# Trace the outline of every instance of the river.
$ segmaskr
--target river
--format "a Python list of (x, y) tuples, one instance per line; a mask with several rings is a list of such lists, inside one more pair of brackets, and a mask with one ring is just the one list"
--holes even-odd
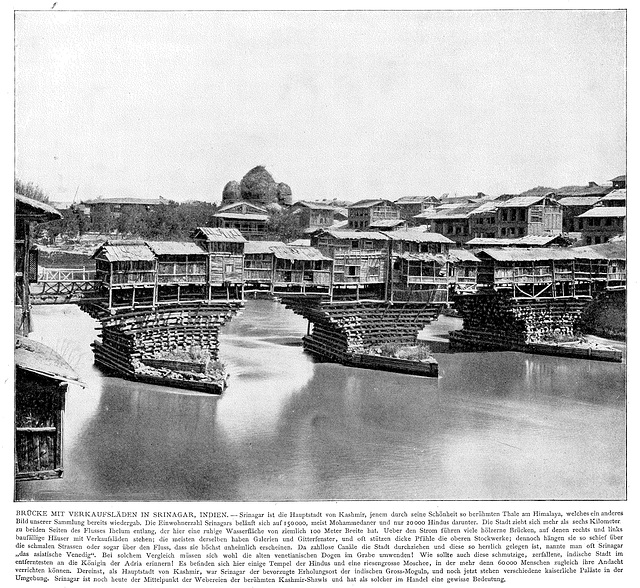
[(95, 339), (97, 323), (75, 306), (35, 306), (32, 335), (62, 353), (87, 385), (84, 389), (72, 385), (67, 396), (64, 430), (64, 477), (59, 480), (19, 482), (15, 493), (19, 500), (58, 501), (145, 501), (149, 500), (214, 501), (533, 499), (623, 499), (626, 495), (625, 365), (509, 352), (448, 353), (444, 334), (461, 326), (461, 320), (443, 316), (419, 335), (430, 342), (440, 365), (440, 378), (434, 379), (351, 368), (315, 361), (302, 350), (301, 338), (307, 330), (306, 321), (272, 300), (248, 301), (244, 310), (222, 329), (221, 356), (231, 374), (229, 389), (220, 397), (138, 383), (104, 375), (94, 365), (90, 343)]

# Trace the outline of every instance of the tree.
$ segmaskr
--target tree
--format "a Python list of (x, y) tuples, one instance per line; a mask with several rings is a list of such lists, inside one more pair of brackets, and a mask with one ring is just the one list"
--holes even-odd
[(49, 198), (45, 192), (37, 185), (32, 182), (25, 183), (21, 180), (16, 178), (14, 181), (14, 191), (18, 194), (42, 202), (47, 203), (49, 202)]

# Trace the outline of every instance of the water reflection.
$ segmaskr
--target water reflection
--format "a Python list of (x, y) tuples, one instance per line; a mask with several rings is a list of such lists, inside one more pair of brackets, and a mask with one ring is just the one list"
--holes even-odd
[[(625, 444), (624, 366), (508, 352), (438, 354), (442, 377), (433, 379), (363, 370), (316, 362), (302, 351), (300, 338), (306, 331), (306, 322), (275, 302), (251, 300), (244, 311), (222, 330), (221, 355), (232, 375), (230, 387), (221, 398), (107, 378), (94, 369), (88, 343), (94, 338), (93, 321), (74, 307), (37, 308), (35, 324), (40, 336), (55, 337), (73, 327), (77, 369), (89, 385), (87, 390), (69, 393), (65, 438), (66, 471), (63, 480), (19, 484), (18, 494), (21, 499), (90, 500), (254, 500), (431, 499), (624, 498)], [(441, 343), (445, 332), (459, 327), (458, 320), (444, 317), (422, 333), (421, 337)]]

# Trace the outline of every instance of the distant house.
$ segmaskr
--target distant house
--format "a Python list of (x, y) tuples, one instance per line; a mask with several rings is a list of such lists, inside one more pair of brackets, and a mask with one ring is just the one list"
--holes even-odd
[(469, 218), (469, 229), (470, 233), (474, 238), (478, 237), (489, 238), (495, 238), (497, 230), (497, 204), (494, 200), (483, 203), (471, 211)]
[(456, 246), (460, 247), (472, 237), (470, 230), (470, 214), (479, 206), (474, 203), (466, 203), (462, 204), (455, 204), (442, 206), (432, 211), (426, 211), (416, 216), (416, 219), (423, 224), (428, 224), (431, 232), (438, 233), (447, 237), (455, 242)]
[(574, 230), (574, 218), (585, 212), (597, 204), (601, 200), (602, 196), (570, 196), (561, 199), (559, 202), (563, 209), (563, 232), (567, 233)]
[(400, 213), (400, 218), (406, 221), (409, 226), (419, 224), (414, 217), (428, 209), (440, 204), (439, 199), (433, 196), (407, 196), (399, 198), (394, 202), (399, 209)]
[(612, 207), (597, 206), (577, 216), (574, 220), (575, 226), (575, 230), (581, 232), (583, 241), (585, 245), (599, 244), (609, 241), (612, 237), (624, 234), (626, 230), (626, 208), (618, 206)]
[(496, 237), (505, 237), (512, 238), (533, 235), (560, 234), (562, 230), (562, 207), (558, 202), (552, 192), (543, 196), (518, 196), (502, 202), (497, 202)]
[(616, 189), (614, 190), (598, 201), (597, 206), (615, 207), (622, 207), (626, 206), (626, 200), (627, 192), (626, 188), (622, 189)]
[(267, 210), (260, 206), (243, 201), (223, 205), (213, 216), (215, 227), (220, 228), (237, 229), (246, 237), (260, 238), (265, 235), (267, 228), (267, 222), (269, 218)]
[(291, 211), (299, 228), (306, 230), (308, 232), (322, 228), (329, 227), (339, 220), (344, 220), (346, 217), (344, 210), (330, 204), (316, 202), (298, 201), (291, 207)]
[(167, 205), (169, 201), (161, 197), (156, 199), (134, 198), (104, 198), (100, 197), (96, 199), (86, 200), (80, 203), (79, 209), (84, 210), (85, 214), (89, 215), (93, 222), (97, 218), (106, 218), (110, 220), (116, 220), (124, 215), (147, 211), (155, 207)]
[(620, 175), (610, 180), (612, 183), (614, 189), (626, 189), (626, 175)]
[[(368, 229), (373, 225), (387, 222), (388, 221), (400, 221), (400, 210), (396, 204), (388, 200), (377, 199), (368, 199), (356, 202), (348, 207), (348, 229), (364, 230)], [(387, 230), (400, 223), (396, 223), (396, 225), (391, 224), (386, 226)]]

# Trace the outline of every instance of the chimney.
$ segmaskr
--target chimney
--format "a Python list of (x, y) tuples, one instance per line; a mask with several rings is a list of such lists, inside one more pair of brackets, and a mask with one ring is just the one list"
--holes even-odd
[(595, 182), (590, 181), (588, 184), (588, 187), (593, 188), (593, 187), (597, 187), (599, 185)]

